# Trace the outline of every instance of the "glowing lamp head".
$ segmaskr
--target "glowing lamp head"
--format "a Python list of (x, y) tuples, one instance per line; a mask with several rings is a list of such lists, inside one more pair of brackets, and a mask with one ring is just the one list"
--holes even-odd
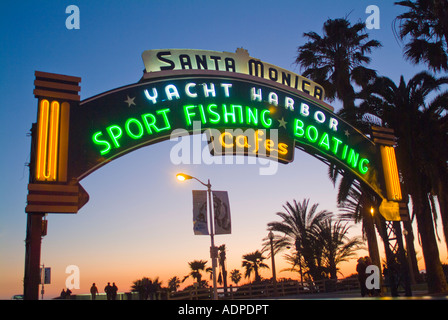
[(374, 208), (372, 207), (371, 206), (370, 211), (371, 215), (374, 216)]
[(176, 176), (176, 178), (180, 181), (184, 181), (190, 179), (192, 179), (192, 177), (188, 175), (182, 173), (178, 173)]

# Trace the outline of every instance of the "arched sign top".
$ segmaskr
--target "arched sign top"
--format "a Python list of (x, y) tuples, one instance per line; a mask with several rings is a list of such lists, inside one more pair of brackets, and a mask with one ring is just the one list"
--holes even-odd
[[(80, 102), (77, 94), (79, 78), (43, 73), (39, 73), (41, 80), (37, 81), (35, 93), (39, 100), (38, 120), (34, 142), (38, 161), (32, 181), (39, 184), (79, 185), (79, 181), (107, 163), (134, 150), (183, 134), (207, 133), (212, 154), (217, 155), (240, 154), (263, 157), (284, 163), (293, 162), (295, 148), (299, 148), (325, 162), (332, 163), (352, 173), (382, 198), (397, 201), (401, 196), (393, 148), (379, 149), (379, 145), (367, 137), (335, 114), (332, 107), (323, 101), (324, 93), (322, 87), (303, 77), (250, 57), (245, 50), (239, 50), (234, 54), (200, 50), (165, 49), (144, 51), (143, 55), (146, 71), (139, 82), (111, 90)], [(62, 196), (77, 190), (59, 188)], [(390, 172), (385, 183), (384, 179), (386, 166)], [(34, 198), (41, 205), (41, 197), (36, 194)], [(69, 212), (77, 212), (70, 208), (58, 206)], [(391, 219), (397, 219), (395, 204), (392, 210), (395, 214)], [(58, 205), (67, 197), (57, 200)]]
[[(183, 128), (186, 132), (193, 133), (194, 122), (199, 122), (202, 132), (212, 128), (223, 135), (214, 138), (215, 143), (220, 142), (219, 148), (237, 152), (234, 131), (240, 129), (245, 137), (240, 142), (241, 152), (248, 155), (266, 155), (272, 159), (287, 163), (293, 161), (294, 147), (300, 147), (309, 153), (335, 162), (354, 173), (361, 179), (373, 187), (377, 186), (377, 173), (374, 144), (365, 136), (329, 110), (325, 104), (303, 93), (275, 83), (264, 81), (256, 77), (226, 72), (211, 72), (207, 74), (199, 72), (170, 71), (148, 74), (139, 83), (116, 89), (81, 102), (79, 108), (73, 108), (70, 116), (72, 123), (69, 136), (79, 142), (71, 145), (70, 154), (77, 155), (70, 158), (71, 175), (79, 180), (103, 165), (135, 149), (168, 139), (174, 130)], [(255, 132), (244, 134), (249, 128)]]
[(224, 71), (234, 73), (248, 75), (275, 82), (305, 93), (319, 100), (323, 101), (325, 97), (324, 87), (300, 75), (279, 67), (249, 56), (248, 51), (242, 48), (238, 48), (235, 53), (204, 50), (182, 49), (147, 50), (142, 53), (142, 57), (145, 67), (146, 73), (174, 70), (191, 70)]

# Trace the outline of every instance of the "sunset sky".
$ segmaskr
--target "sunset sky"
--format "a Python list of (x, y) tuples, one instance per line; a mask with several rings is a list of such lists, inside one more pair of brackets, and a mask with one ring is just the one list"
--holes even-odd
[[(305, 44), (303, 33), (313, 31), (322, 34), (322, 24), (329, 18), (347, 17), (353, 23), (364, 20), (370, 15), (365, 13), (367, 5), (377, 5), (380, 10), (380, 29), (368, 30), (370, 37), (380, 41), (383, 47), (373, 52), (370, 67), (397, 82), (402, 74), (407, 80), (425, 67), (412, 65), (403, 59), (401, 42), (395, 38), (393, 28), (394, 18), (403, 11), (391, 1), (352, 0), (347, 1), (318, 0), (313, 2), (292, 0), (236, 0), (216, 1), (212, 0), (50, 1), (17, 1), (7, 0), (2, 2), (0, 25), (0, 65), (0, 92), (3, 102), (0, 107), (0, 130), (2, 178), (0, 184), (0, 299), (8, 299), (23, 292), (26, 219), (25, 213), (30, 145), (29, 131), (37, 116), (37, 99), (33, 96), (35, 70), (81, 77), (81, 99), (139, 81), (144, 67), (141, 55), (144, 50), (171, 48), (185, 48), (233, 52), (240, 47), (246, 48), (251, 56), (299, 74), (300, 70), (294, 63), (298, 46)], [(192, 212), (192, 190), (201, 190), (203, 186), (192, 180), (181, 183), (175, 179), (176, 172), (184, 172), (205, 181), (210, 178), (213, 189), (228, 191), (232, 218), (232, 234), (215, 236), (216, 245), (226, 244), (227, 250), (227, 269), (244, 271), (241, 265), (242, 255), (262, 249), (262, 239), (268, 235), (267, 223), (278, 220), (276, 214), (287, 201), (310, 199), (310, 204), (319, 203), (319, 209), (336, 212), (336, 189), (329, 180), (326, 165), (306, 153), (296, 150), (294, 163), (279, 166), (276, 175), (259, 175), (260, 167), (267, 164), (232, 164), (211, 165), (203, 164), (177, 165), (172, 163), (169, 154), (176, 142), (166, 141), (133, 152), (110, 163), (81, 181), (91, 200), (76, 214), (48, 214), (48, 235), (42, 239), (41, 263), (52, 270), (52, 283), (45, 286), (45, 298), (55, 298), (65, 286), (67, 266), (76, 265), (80, 271), (80, 288), (72, 293), (88, 293), (91, 283), (95, 282), (102, 293), (107, 282), (116, 282), (120, 292), (129, 291), (133, 281), (143, 277), (158, 278), (166, 285), (169, 278), (175, 276), (182, 278), (190, 272), (188, 262), (201, 259), (212, 263), (209, 257), (210, 237), (193, 235)], [(80, 8), (80, 30), (68, 30), (65, 25), (67, 6), (73, 4)], [(287, 267), (282, 253), (276, 256), (277, 276), (297, 279), (297, 275), (279, 271)], [(340, 267), (344, 277), (355, 272), (356, 258)], [(441, 241), (441, 262), (447, 263), (445, 244)], [(424, 269), (422, 253), (416, 239), (420, 269)], [(352, 226), (352, 236), (360, 235), (360, 226)], [(263, 270), (262, 277), (271, 278), (271, 270)], [(338, 110), (340, 102), (331, 104)], [(182, 285), (192, 284), (191, 279)]]

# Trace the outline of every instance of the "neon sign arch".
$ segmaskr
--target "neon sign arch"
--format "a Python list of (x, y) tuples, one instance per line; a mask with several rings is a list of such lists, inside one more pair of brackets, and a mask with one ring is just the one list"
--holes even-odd
[[(80, 187), (79, 182), (91, 173), (115, 159), (140, 148), (169, 139), (174, 130), (182, 129), (188, 134), (195, 134), (194, 124), (199, 124), (202, 132), (209, 133), (211, 152), (216, 155), (241, 154), (266, 158), (288, 164), (294, 160), (294, 150), (298, 148), (327, 163), (332, 163), (352, 173), (383, 199), (397, 201), (401, 200), (401, 190), (389, 190), (398, 187), (393, 149), (369, 138), (335, 114), (332, 107), (324, 102), (324, 91), (322, 87), (308, 79), (272, 65), (250, 57), (246, 51), (239, 49), (234, 53), (199, 50), (164, 50), (147, 50), (142, 55), (146, 71), (139, 82), (108, 91), (82, 101), (74, 93), (79, 91), (79, 78), (37, 72), (35, 96), (39, 98), (38, 122), (33, 147), (36, 151), (37, 165), (33, 162), (30, 191), (53, 185), (60, 189), (60, 194), (76, 193), (76, 189), (62, 190), (64, 185)], [(28, 200), (27, 212), (53, 212), (51, 205), (46, 205), (38, 195), (34, 195)], [(76, 212), (81, 207), (74, 204), (69, 208), (64, 208), (63, 203), (67, 198), (61, 198), (54, 212)], [(394, 215), (386, 216), (390, 220), (400, 220), (396, 209)]]
[[(169, 139), (174, 130), (181, 129), (188, 134), (207, 132), (213, 154), (240, 154), (263, 157), (284, 163), (293, 162), (296, 147), (327, 163), (333, 163), (350, 172), (382, 198), (380, 212), (387, 221), (401, 221), (401, 192), (394, 150), (395, 139), (392, 132), (385, 128), (372, 128), (372, 139), (366, 136), (333, 113), (333, 108), (324, 102), (325, 92), (319, 84), (289, 71), (251, 57), (244, 49), (237, 49), (236, 53), (196, 50), (163, 49), (145, 51), (142, 55), (146, 70), (139, 82), (103, 93), (82, 101), (79, 95), (81, 78), (36, 71), (34, 96), (38, 99), (37, 123), (33, 124), (31, 131), (32, 142), (26, 213), (28, 213), (24, 289), (25, 299), (37, 299), (38, 295), (42, 220), (45, 213), (76, 213), (89, 201), (89, 196), (79, 183), (82, 179), (108, 163), (134, 150)], [(198, 123), (202, 129), (197, 132), (193, 126)]]

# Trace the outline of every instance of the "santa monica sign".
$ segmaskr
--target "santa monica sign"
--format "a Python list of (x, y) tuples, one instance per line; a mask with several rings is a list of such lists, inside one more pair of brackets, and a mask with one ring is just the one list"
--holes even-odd
[[(63, 207), (64, 197), (54, 209), (37, 196), (44, 187), (54, 193), (54, 189), (66, 185), (72, 188), (60, 192), (66, 197), (68, 192), (86, 194), (78, 184), (81, 180), (104, 165), (136, 149), (169, 139), (174, 136), (207, 133), (210, 150), (213, 155), (241, 154), (265, 158), (283, 163), (293, 162), (296, 147), (329, 164), (334, 164), (353, 175), (385, 200), (401, 200), (401, 195), (396, 190), (389, 192), (392, 184), (384, 176), (387, 165), (396, 168), (393, 147), (380, 152), (380, 143), (366, 136), (335, 114), (332, 107), (324, 102), (324, 91), (321, 86), (301, 76), (251, 57), (245, 50), (239, 49), (234, 53), (199, 50), (165, 49), (144, 51), (142, 55), (146, 70), (142, 78), (136, 83), (111, 90), (81, 101), (78, 94), (80, 78), (37, 72), (35, 95), (39, 98), (38, 119), (34, 133), (32, 174), (29, 193), (36, 193), (28, 203), (27, 212), (77, 212), (80, 206)], [(396, 214), (391, 219), (399, 219)]]

